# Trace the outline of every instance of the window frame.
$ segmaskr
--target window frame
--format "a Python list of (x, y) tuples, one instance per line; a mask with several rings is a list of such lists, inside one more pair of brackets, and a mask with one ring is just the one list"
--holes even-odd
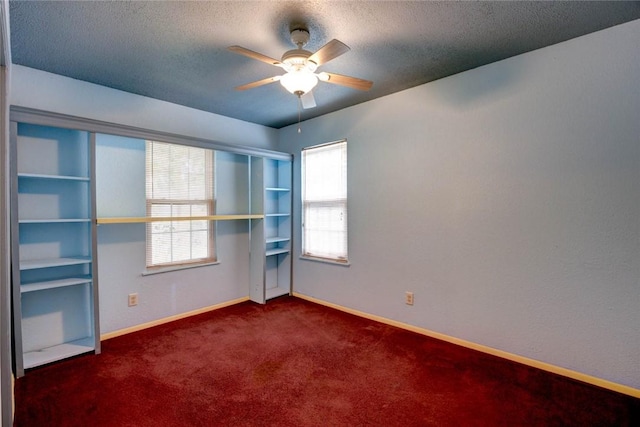
[[(316, 261), (342, 265), (350, 265), (349, 258), (348, 243), (349, 239), (348, 232), (348, 160), (347, 139), (335, 141), (303, 148), (301, 154), (301, 245), (301, 259)], [(335, 194), (331, 197), (309, 199), (306, 194), (307, 190), (307, 154), (320, 149), (325, 150), (331, 146), (340, 146), (336, 149), (342, 150), (341, 154), (343, 162), (339, 167), (343, 169), (341, 173), (339, 195)], [(343, 246), (342, 250), (335, 251), (333, 256), (329, 252), (315, 251), (311, 248), (307, 248), (310, 232), (307, 226), (309, 210), (313, 209), (317, 211), (323, 208), (327, 210), (336, 209), (340, 211), (342, 227), (338, 230), (334, 230), (341, 236), (338, 246)], [(322, 231), (326, 236), (327, 231)]]
[[(197, 219), (192, 220), (179, 219), (175, 221), (166, 220), (148, 222), (146, 228), (146, 244), (145, 267), (148, 272), (157, 272), (170, 269), (193, 267), (217, 263), (215, 221)], [(153, 235), (166, 233), (152, 231), (155, 224), (166, 224), (171, 229), (166, 234), (189, 232), (190, 242), (193, 237), (192, 232), (194, 223), (206, 221), (207, 241), (207, 256), (159, 263), (153, 263)], [(145, 170), (145, 180), (147, 188), (145, 193), (146, 201), (146, 215), (150, 218), (154, 218), (153, 207), (160, 205), (168, 205), (171, 211), (174, 206), (195, 206), (202, 205), (206, 206), (206, 215), (193, 215), (194, 216), (210, 216), (215, 214), (215, 150), (202, 147), (151, 140), (146, 140), (146, 152), (149, 148), (149, 144), (159, 143), (209, 151), (206, 155), (205, 162), (211, 162), (205, 173), (205, 193), (209, 187), (208, 196), (212, 197), (201, 199), (167, 198), (149, 198), (149, 171)], [(174, 230), (179, 227), (178, 223), (188, 223), (189, 230)], [(149, 167), (149, 153), (145, 152), (146, 158), (145, 169)], [(161, 218), (174, 217), (174, 215), (168, 215)], [(176, 214), (174, 218), (185, 218)], [(173, 250), (173, 243), (170, 249)]]

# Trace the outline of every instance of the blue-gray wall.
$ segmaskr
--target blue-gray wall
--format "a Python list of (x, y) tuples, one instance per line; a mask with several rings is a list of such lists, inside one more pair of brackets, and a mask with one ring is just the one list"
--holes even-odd
[[(299, 200), (300, 148), (347, 137), (349, 170), (349, 268), (294, 259), (295, 291), (312, 297), (640, 389), (640, 83), (640, 21), (636, 21), (473, 70), (302, 123), (302, 134), (297, 134), (297, 125), (280, 130), (281, 149), (295, 153), (295, 200)], [(300, 252), (300, 205), (296, 202), (295, 231), (296, 253)], [(404, 291), (415, 292), (415, 306), (404, 304)]]

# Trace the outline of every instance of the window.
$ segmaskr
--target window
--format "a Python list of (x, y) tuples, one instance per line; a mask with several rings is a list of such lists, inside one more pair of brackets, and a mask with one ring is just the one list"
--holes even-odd
[(347, 263), (347, 153), (347, 142), (344, 140), (336, 142), (307, 148), (302, 150), (302, 235), (302, 256), (316, 259)]
[[(213, 150), (174, 144), (151, 141), (146, 141), (146, 202), (147, 216), (154, 217), (172, 218), (206, 216), (213, 215), (214, 210), (213, 191), (214, 186), (213, 173)], [(216, 260), (214, 241), (213, 223), (208, 220), (168, 220), (147, 223), (147, 243), (146, 262), (147, 268), (210, 263)]]

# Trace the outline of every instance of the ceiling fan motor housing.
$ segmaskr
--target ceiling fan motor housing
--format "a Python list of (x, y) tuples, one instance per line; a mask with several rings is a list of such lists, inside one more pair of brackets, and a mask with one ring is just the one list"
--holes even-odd
[(288, 51), (283, 54), (281, 61), (284, 65), (285, 71), (297, 71), (306, 68), (313, 73), (317, 68), (317, 64), (312, 61), (308, 61), (308, 58), (313, 54), (307, 50), (301, 49), (294, 49)]

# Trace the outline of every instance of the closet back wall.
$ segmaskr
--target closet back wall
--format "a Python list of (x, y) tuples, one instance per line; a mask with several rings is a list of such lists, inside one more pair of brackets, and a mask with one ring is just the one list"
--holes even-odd
[[(101, 330), (103, 334), (223, 302), (247, 296), (249, 288), (248, 268), (249, 264), (249, 228), (247, 220), (217, 221), (216, 244), (219, 264), (148, 275), (141, 274), (145, 271), (146, 227), (145, 223), (113, 224), (98, 225), (98, 274), (100, 282)], [(96, 138), (96, 185), (98, 217), (146, 217), (145, 190), (145, 140), (98, 134)], [(215, 201), (217, 214), (247, 213), (249, 209), (248, 177), (249, 173), (247, 156), (217, 151), (215, 155), (215, 174), (216, 188)], [(138, 293), (138, 306), (129, 307), (127, 295), (131, 293)]]

